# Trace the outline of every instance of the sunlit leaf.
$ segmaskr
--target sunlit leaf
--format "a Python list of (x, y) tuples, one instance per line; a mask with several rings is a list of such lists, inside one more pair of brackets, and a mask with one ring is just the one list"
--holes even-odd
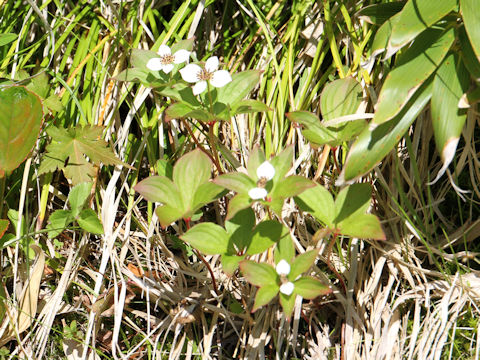
[(355, 16), (372, 24), (381, 25), (390, 18), (399, 12), (403, 7), (405, 3), (401, 1), (395, 1), (397, 2), (382, 3), (370, 5), (363, 8), (356, 13)]
[(290, 295), (286, 295), (282, 293), (279, 293), (280, 304), (281, 304), (284, 313), (286, 318), (289, 319), (293, 313), (295, 302), (296, 297), (296, 293), (295, 292)]
[(478, 5), (479, 5), (477, 0), (460, 0), (460, 8), (463, 20), (468, 37), (479, 62), (480, 62), (480, 14), (478, 10)]
[(328, 286), (323, 284), (318, 280), (312, 277), (302, 277), (294, 282), (295, 288), (294, 293), (299, 295), (306, 299), (313, 299), (321, 295), (326, 295), (332, 291)]
[(82, 210), (76, 219), (81, 228), (86, 231), (93, 234), (103, 234), (103, 226), (100, 221), (96, 213), (93, 209), (88, 208), (83, 210)]
[(189, 229), (187, 232), (180, 236), (181, 239), (200, 251), (207, 255), (223, 254), (227, 253), (228, 247), (228, 234), (222, 227), (213, 223), (207, 222), (198, 224)]
[(274, 284), (270, 285), (264, 286), (258, 289), (255, 297), (255, 301), (254, 306), (252, 310), (252, 312), (256, 311), (259, 308), (267, 304), (278, 294), (279, 290), (279, 286), (277, 284)]
[(299, 255), (295, 258), (291, 264), (291, 270), (287, 278), (291, 281), (295, 281), (298, 276), (306, 272), (314, 263), (318, 253), (318, 249), (314, 250), (311, 250)]
[(253, 285), (260, 287), (273, 285), (277, 283), (278, 276), (273, 267), (267, 264), (259, 263), (249, 260), (242, 260), (239, 265), (240, 269), (247, 281)]

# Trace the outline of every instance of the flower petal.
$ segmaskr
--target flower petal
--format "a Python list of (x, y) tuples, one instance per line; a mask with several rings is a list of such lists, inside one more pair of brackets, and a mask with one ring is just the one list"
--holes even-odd
[(289, 274), (291, 269), (290, 264), (285, 260), (283, 259), (279, 261), (275, 268), (278, 275), (283, 276), (281, 275), (285, 276)]
[(264, 161), (257, 169), (256, 173), (257, 173), (258, 178), (265, 178), (267, 181), (272, 179), (273, 178), (275, 174), (275, 170), (273, 166), (268, 161)]
[(181, 75), (183, 80), (190, 83), (194, 83), (198, 81), (198, 74), (202, 71), (201, 67), (195, 64), (189, 64), (179, 71)]
[(217, 70), (219, 65), (219, 61), (217, 56), (213, 56), (208, 59), (207, 60), (205, 64), (205, 69), (209, 72), (213, 72)]
[(232, 81), (232, 80), (231, 76), (229, 72), (225, 70), (214, 71), (212, 78), (210, 82), (213, 86), (219, 88), (224, 86), (228, 83)]
[(173, 70), (174, 66), (173, 64), (167, 64), (163, 65), (163, 66), (162, 70), (167, 74)]
[(158, 71), (162, 69), (163, 67), (163, 65), (160, 58), (152, 58), (147, 62), (146, 67), (150, 70), (154, 71)]
[(158, 55), (162, 57), (165, 56), (171, 55), (171, 48), (166, 45), (162, 44), (161, 46), (160, 44), (159, 50), (157, 52)]
[(197, 83), (196, 83), (193, 88), (193, 94), (196, 95), (200, 94), (200, 93), (204, 92), (207, 87), (207, 82), (205, 81), (201, 81)]
[(267, 192), (264, 188), (261, 188), (257, 187), (249, 190), (248, 194), (250, 198), (254, 200), (265, 199), (268, 193)]
[(183, 63), (188, 61), (190, 56), (190, 52), (182, 49), (183, 50), (178, 50), (174, 55), (174, 63), (177, 64)]
[(283, 284), (280, 286), (280, 292), (288, 296), (292, 294), (294, 289), (294, 285), (292, 282), (288, 282)]

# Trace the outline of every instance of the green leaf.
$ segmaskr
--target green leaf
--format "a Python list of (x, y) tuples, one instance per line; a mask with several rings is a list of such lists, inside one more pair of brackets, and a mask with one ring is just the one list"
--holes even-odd
[(285, 235), (289, 231), (282, 224), (276, 221), (272, 220), (261, 221), (254, 229), (251, 238), (250, 243), (247, 248), (246, 254), (249, 255), (257, 254), (262, 252), (269, 248), (277, 242), (281, 237)]
[(185, 102), (181, 101), (182, 102), (177, 102), (169, 106), (166, 111), (166, 114), (170, 117), (174, 119), (184, 118), (188, 116), (188, 114), (194, 110), (194, 107), (189, 104)]
[(308, 251), (296, 257), (291, 264), (291, 268), (290, 272), (287, 277), (290, 281), (294, 281), (300, 275), (306, 272), (314, 263), (318, 254), (318, 249)]
[(181, 196), (177, 187), (169, 178), (162, 176), (151, 176), (145, 179), (144, 179), (137, 184), (134, 189), (149, 201), (156, 202), (169, 205), (176, 208), (181, 211), (185, 211), (186, 210), (182, 202)]
[(255, 225), (255, 214), (253, 210), (249, 207), (240, 211), (233, 217), (225, 222), (225, 228), (230, 237), (230, 242), (234, 244), (238, 250), (242, 251), (245, 250), (252, 240), (252, 230)]
[(232, 276), (237, 269), (240, 261), (244, 260), (245, 256), (241, 256), (233, 255), (222, 254), (221, 259), (222, 269), (224, 273), (228, 276)]
[(272, 111), (272, 109), (263, 103), (261, 101), (248, 99), (249, 100), (243, 100), (239, 102), (238, 103), (236, 107), (232, 110), (232, 116), (234, 115), (246, 113), (264, 112), (268, 111)]
[(243, 194), (247, 194), (249, 190), (256, 187), (256, 183), (249, 177), (245, 173), (236, 172), (234, 173), (229, 173), (221, 175), (217, 177), (213, 180), (214, 183), (230, 190)]
[(132, 50), (131, 61), (132, 65), (136, 68), (147, 69), (146, 65), (150, 59), (159, 57), (157, 53), (155, 51), (138, 49), (134, 49)]
[(342, 235), (347, 235), (353, 237), (359, 238), (381, 240), (385, 240), (386, 238), (385, 234), (383, 231), (378, 218), (374, 215), (370, 214), (365, 214), (356, 217), (346, 218), (338, 227)]
[(3, 46), (8, 44), (12, 42), (17, 39), (17, 34), (11, 33), (2, 33), (4, 34), (0, 34), (0, 46)]
[(180, 158), (175, 165), (173, 171), (173, 180), (179, 191), (183, 200), (183, 204), (187, 206), (191, 209), (193, 207), (194, 197), (196, 192), (201, 185), (209, 180), (210, 178), (212, 167), (212, 163), (209, 157), (199, 149), (197, 149), (188, 153)]
[(358, 11), (355, 16), (371, 24), (377, 25), (381, 25), (390, 18), (399, 12), (404, 6), (404, 2), (400, 1), (395, 2), (374, 4), (367, 6)]
[(478, 11), (478, 1), (474, 0), (460, 0), (460, 8), (464, 23), (467, 34), (478, 61), (480, 62), (480, 14)]
[(88, 208), (83, 210), (82, 210), (76, 220), (82, 229), (90, 233), (97, 234), (103, 234), (103, 226), (98, 218), (97, 213), (92, 209)]
[(318, 280), (312, 277), (302, 277), (294, 282), (294, 294), (297, 294), (301, 296), (305, 299), (313, 299), (321, 295), (326, 295), (332, 291), (328, 286), (323, 284)]
[(217, 102), (222, 103), (226, 105), (229, 104), (231, 108), (237, 107), (241, 100), (243, 100), (258, 84), (260, 80), (261, 71), (257, 70), (250, 70), (241, 72), (232, 75), (232, 81), (221, 88), (217, 89), (218, 96), (217, 97)]
[(49, 218), (49, 224), (45, 227), (48, 231), (48, 237), (52, 239), (57, 236), (75, 219), (71, 216), (71, 212), (67, 210), (57, 210), (51, 214)]
[(412, 41), (422, 32), (436, 23), (457, 7), (457, 0), (409, 0), (401, 11), (398, 19), (393, 27), (387, 51), (387, 58)]
[(280, 304), (281, 304), (284, 313), (286, 318), (289, 319), (293, 313), (295, 302), (296, 297), (296, 293), (294, 292), (290, 295), (286, 295), (282, 293), (279, 293)]
[(227, 253), (229, 241), (227, 232), (220, 226), (213, 223), (201, 223), (194, 226), (181, 236), (180, 238), (196, 249), (207, 255), (223, 254)]
[(280, 197), (283, 199), (290, 197), (299, 195), (306, 190), (315, 186), (314, 182), (302, 176), (295, 176), (290, 176), (282, 180), (275, 184), (270, 194), (272, 198)]
[(114, 79), (118, 81), (130, 82), (139, 81), (143, 83), (147, 83), (149, 78), (150, 73), (147, 68), (128, 68), (122, 71), (113, 78)]
[(250, 206), (252, 202), (252, 201), (248, 195), (249, 194), (241, 194), (239, 193), (231, 199), (230, 200), (228, 204), (228, 208), (226, 220), (228, 220), (232, 218), (240, 211)]
[(279, 261), (283, 259), (287, 261), (290, 265), (295, 255), (295, 248), (288, 229), (285, 227), (283, 227), (282, 235), (277, 243), (274, 254), (274, 261), (277, 265)]
[(383, 23), (377, 31), (373, 42), (371, 48), (371, 56), (374, 57), (382, 53), (387, 49), (389, 42), (392, 30), (394, 26), (400, 17), (400, 12), (391, 17), (385, 22)]
[[(247, 169), (248, 175), (251, 179), (255, 179), (258, 180), (258, 178), (256, 172), (258, 167), (266, 160), (263, 152), (257, 144), (256, 146), (254, 146), (249, 155), (249, 156), (247, 164)], [(290, 165), (291, 163), (291, 159), (289, 163)]]
[(264, 286), (258, 289), (255, 298), (254, 306), (252, 310), (252, 312), (254, 312), (261, 307), (267, 304), (278, 294), (279, 290), (279, 286), (276, 284), (271, 284), (273, 285)]
[(331, 120), (346, 115), (355, 114), (362, 100), (363, 92), (361, 85), (358, 81), (351, 77), (336, 80), (327, 84), (321, 94), (320, 101), (320, 108), (324, 120)]
[(47, 146), (47, 154), (44, 156), (51, 161), (42, 160), (39, 170), (40, 174), (53, 171), (57, 168), (63, 169), (66, 177), (72, 180), (73, 185), (85, 182), (90, 182), (95, 173), (93, 165), (85, 159), (88, 157), (91, 162), (97, 165), (101, 164), (108, 165), (122, 165), (131, 168), (129, 165), (119, 160), (101, 137), (103, 132), (103, 128), (95, 126), (77, 127), (72, 127), (67, 129), (59, 128), (52, 126), (47, 129), (47, 133), (52, 137), (53, 142)]
[(458, 36), (461, 50), (459, 55), (462, 57), (463, 62), (473, 78), (478, 82), (480, 81), (480, 61), (476, 56), (466, 33), (465, 29), (462, 25), (458, 30)]
[(224, 188), (210, 181), (207, 181), (199, 186), (195, 193), (193, 198), (191, 211), (194, 212), (203, 206), (213, 201), (217, 198), (224, 194)]
[(267, 264), (259, 263), (249, 260), (244, 260), (239, 263), (240, 269), (247, 281), (253, 285), (260, 287), (267, 286), (271, 286), (277, 284), (278, 276), (274, 268)]
[(442, 159), (443, 165), (438, 174), (437, 179), (445, 172), (454, 157), (459, 139), (466, 120), (466, 110), (457, 108), (459, 101), (463, 94), (467, 91), (470, 79), (468, 73), (459, 57), (453, 53), (450, 53), (437, 71), (434, 79), (431, 103), (431, 111), (435, 142)]
[(346, 162), (339, 179), (339, 183), (353, 180), (368, 172), (386, 156), (400, 140), (418, 115), (430, 99), (432, 92), (432, 82), (430, 78), (417, 92), (400, 113), (393, 119), (376, 127), (372, 130), (368, 128), (364, 129), (352, 146), (347, 156)]
[(1, 239), (8, 228), (9, 226), (9, 221), (5, 219), (0, 219), (0, 239)]
[(26, 158), (35, 144), (39, 134), (42, 123), (43, 117), (41, 101), (35, 94), (20, 86), (10, 86), (8, 87), (0, 87), (0, 177), (3, 177), (5, 172), (9, 173), (19, 166)]
[(396, 116), (408, 102), (408, 101), (440, 64), (448, 51), (454, 40), (454, 30), (450, 29), (445, 31), (434, 29), (428, 29), (421, 34), (415, 41), (411, 47), (407, 49), (392, 71), (388, 74), (381, 90), (376, 107), (375, 115), (372, 122), (376, 124), (381, 124), (390, 120)]
[(181, 208), (173, 207), (175, 206), (165, 205), (161, 205), (163, 206), (158, 206), (155, 211), (159, 219), (162, 228), (165, 228), (172, 223), (177, 220), (183, 217), (185, 213)]
[[(275, 174), (272, 180), (274, 184), (284, 179), (287, 173), (292, 166), (293, 154), (294, 150), (292, 145), (286, 147), (283, 151), (269, 161), (275, 170)], [(255, 170), (255, 177), (254, 179), (258, 180), (258, 176), (256, 174), (256, 167)]]
[(333, 229), (335, 214), (335, 204), (332, 196), (329, 191), (325, 189), (322, 185), (318, 184), (312, 188), (308, 189), (304, 192), (296, 197), (295, 201), (302, 210), (311, 214), (319, 221), (329, 227)]
[(68, 196), (68, 200), (72, 211), (72, 216), (75, 217), (79, 214), (89, 196), (91, 192), (92, 187), (92, 183), (82, 183), (73, 187), (70, 192)]

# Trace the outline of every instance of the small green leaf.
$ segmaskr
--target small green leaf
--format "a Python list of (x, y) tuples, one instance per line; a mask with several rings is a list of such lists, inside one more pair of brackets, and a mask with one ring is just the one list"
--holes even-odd
[(203, 206), (213, 201), (224, 193), (224, 188), (210, 181), (207, 181), (199, 186), (193, 198), (191, 211), (194, 212)]
[(156, 202), (169, 205), (176, 208), (181, 211), (184, 211), (184, 207), (182, 201), (180, 193), (176, 186), (171, 180), (166, 177), (162, 176), (151, 176), (139, 182), (133, 189), (143, 196), (149, 201)]
[(239, 263), (240, 269), (247, 281), (253, 285), (260, 287), (267, 286), (271, 286), (277, 284), (278, 276), (273, 267), (267, 264), (259, 263), (249, 260), (244, 260)]
[(408, 101), (441, 63), (448, 51), (454, 40), (454, 29), (451, 28), (445, 31), (437, 29), (431, 29), (425, 30), (405, 52), (397, 62), (395, 68), (388, 74), (380, 92), (375, 109), (375, 115), (373, 119), (373, 123), (380, 124), (392, 119), (397, 115), (408, 102)]
[(381, 240), (385, 240), (386, 238), (385, 234), (382, 229), (379, 219), (375, 215), (369, 214), (365, 214), (353, 217), (346, 219), (339, 224), (338, 227), (342, 235), (347, 235), (353, 237), (359, 238)]
[(243, 100), (258, 84), (260, 80), (261, 71), (257, 70), (250, 70), (241, 72), (232, 75), (232, 81), (221, 88), (217, 89), (218, 94), (217, 98), (217, 102), (222, 103), (226, 105), (229, 104), (231, 108), (237, 107), (241, 100)]
[(270, 285), (264, 286), (258, 289), (255, 298), (254, 306), (252, 310), (252, 312), (254, 312), (261, 307), (267, 304), (278, 294), (279, 290), (279, 286), (277, 284), (274, 284)]
[(12, 42), (17, 39), (17, 34), (11, 33), (2, 33), (4, 34), (0, 34), (0, 46), (3, 46), (8, 44)]
[(251, 255), (263, 252), (264, 251), (273, 245), (283, 236), (285, 236), (288, 231), (282, 224), (276, 221), (272, 220), (267, 220), (261, 222), (255, 227), (251, 236), (250, 244), (248, 245), (246, 253), (247, 255)]
[(377, 31), (371, 47), (371, 57), (375, 57), (380, 54), (385, 52), (386, 48), (387, 49), (393, 27), (400, 18), (400, 14), (397, 13), (384, 22)]
[(274, 254), (274, 260), (277, 265), (279, 261), (283, 259), (287, 261), (290, 265), (295, 255), (295, 248), (288, 229), (283, 225), (283, 231), (281, 236), (276, 246)]
[(316, 259), (318, 253), (318, 249), (314, 250), (308, 251), (296, 257), (291, 264), (291, 269), (288, 275), (288, 279), (291, 281), (295, 281), (298, 276), (306, 272), (314, 263)]
[(8, 228), (9, 226), (9, 221), (5, 219), (0, 219), (0, 237), (1, 239)]
[(230, 219), (225, 222), (225, 228), (230, 237), (230, 241), (234, 244), (239, 251), (244, 251), (251, 242), (252, 240), (252, 230), (255, 225), (255, 214), (252, 208), (249, 207), (238, 212), (234, 217)]
[(228, 235), (222, 227), (213, 223), (201, 223), (194, 226), (181, 236), (179, 237), (183, 240), (206, 255), (226, 254), (228, 250)]
[(243, 194), (247, 194), (249, 190), (256, 187), (256, 183), (249, 177), (245, 173), (236, 172), (234, 173), (230, 173), (224, 174), (219, 176), (213, 180), (214, 183), (230, 190)]
[(103, 227), (96, 213), (93, 209), (89, 208), (82, 210), (76, 220), (82, 229), (88, 232), (95, 234), (103, 234)]
[(321, 295), (326, 295), (332, 291), (328, 286), (323, 284), (318, 280), (312, 277), (302, 277), (294, 282), (294, 294), (297, 294), (301, 296), (305, 299), (313, 299)]
[(324, 120), (331, 120), (346, 115), (355, 114), (362, 100), (363, 92), (361, 85), (358, 81), (351, 77), (339, 79), (329, 83), (325, 86), (321, 94), (320, 101), (320, 108)]
[(51, 239), (57, 236), (75, 219), (71, 216), (71, 212), (67, 210), (57, 210), (51, 214), (49, 218), (49, 224), (45, 227), (48, 231), (48, 237)]
[[(269, 161), (275, 170), (275, 174), (272, 180), (275, 183), (285, 178), (287, 173), (292, 166), (293, 155), (294, 151), (293, 146), (289, 145), (283, 151)], [(255, 168), (255, 179), (259, 180), (258, 179)]]
[(480, 14), (478, 11), (478, 0), (460, 0), (460, 8), (464, 23), (467, 34), (478, 61), (480, 62)]
[(249, 100), (243, 100), (239, 102), (238, 103), (236, 107), (232, 110), (232, 115), (234, 115), (246, 113), (250, 113), (261, 112), (271, 111), (273, 110), (263, 103), (261, 101), (248, 99)]
[(280, 197), (283, 199), (290, 197), (299, 195), (306, 190), (315, 186), (314, 182), (302, 176), (297, 176), (295, 175), (287, 177), (275, 184), (269, 195), (273, 198)]
[(290, 295), (286, 295), (282, 293), (279, 293), (280, 303), (283, 309), (286, 318), (289, 319), (291, 316), (293, 312), (296, 298), (296, 294), (295, 291)]
[(195, 108), (189, 104), (185, 102), (181, 101), (182, 102), (177, 102), (171, 105), (167, 108), (166, 113), (169, 117), (176, 119), (183, 118), (187, 117), (189, 113), (196, 109)]
[(72, 211), (72, 216), (75, 217), (79, 214), (84, 205), (86, 201), (90, 195), (92, 187), (92, 183), (82, 183), (73, 187), (70, 192), (68, 196), (68, 200)]
[(335, 204), (332, 196), (329, 191), (319, 184), (315, 184), (317, 185), (307, 190), (295, 198), (295, 201), (302, 210), (311, 214), (319, 221), (325, 225), (332, 228), (334, 223), (335, 213)]
[[(263, 152), (260, 148), (259, 146), (254, 146), (249, 155), (248, 161), (247, 164), (247, 168), (248, 176), (252, 179), (258, 179), (256, 172), (258, 167), (266, 160)], [(290, 163), (291, 165), (291, 159), (290, 161), (289, 165)]]
[(240, 261), (244, 260), (245, 256), (230, 255), (222, 254), (221, 259), (222, 269), (227, 276), (232, 276), (237, 269)]
[(248, 195), (249, 194), (242, 194), (238, 194), (229, 200), (228, 207), (227, 216), (226, 220), (228, 220), (232, 218), (240, 211), (250, 206), (252, 202), (252, 201)]
[(155, 211), (159, 219), (162, 228), (165, 228), (172, 223), (177, 220), (181, 218), (182, 218), (185, 213), (181, 208), (173, 207), (175, 206), (165, 205), (161, 205), (163, 206), (158, 206)]

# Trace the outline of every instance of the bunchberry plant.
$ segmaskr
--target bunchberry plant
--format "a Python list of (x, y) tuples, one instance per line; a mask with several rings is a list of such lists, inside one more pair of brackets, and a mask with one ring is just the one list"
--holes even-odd
[(206, 60), (204, 67), (201, 67), (196, 64), (189, 64), (180, 70), (181, 75), (184, 80), (189, 83), (195, 83), (192, 89), (194, 95), (198, 95), (204, 92), (207, 88), (209, 83), (216, 88), (220, 88), (232, 81), (232, 78), (228, 71), (224, 70), (218, 70), (219, 64), (218, 57), (214, 56)]
[(159, 57), (152, 58), (147, 62), (146, 66), (149, 70), (156, 71), (162, 71), (167, 74), (171, 72), (177, 64), (181, 64), (188, 61), (190, 56), (190, 52), (184, 49), (180, 49), (173, 54), (169, 46), (161, 44), (157, 53), (158, 53)]

